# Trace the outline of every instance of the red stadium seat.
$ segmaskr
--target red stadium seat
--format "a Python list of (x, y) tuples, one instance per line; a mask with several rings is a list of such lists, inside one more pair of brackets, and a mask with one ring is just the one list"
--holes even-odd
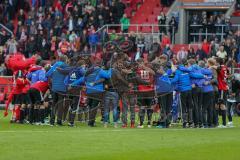
[(150, 17), (149, 15), (148, 22), (151, 23), (156, 23), (157, 21), (157, 17), (155, 15), (151, 15)]
[(142, 28), (142, 32), (145, 33), (150, 33), (152, 31), (150, 27), (151, 26), (145, 26)]
[(160, 15), (160, 14), (162, 10), (162, 8), (154, 8), (153, 12), (151, 13), (155, 15)]
[(125, 11), (125, 15), (126, 13), (127, 17), (131, 17), (132, 15), (132, 8), (126, 8)]

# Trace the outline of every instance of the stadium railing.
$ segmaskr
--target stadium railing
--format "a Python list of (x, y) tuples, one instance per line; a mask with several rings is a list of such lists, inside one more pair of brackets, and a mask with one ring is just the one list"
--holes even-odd
[[(172, 28), (170, 33), (172, 42), (172, 44), (175, 44), (175, 34), (176, 32), (174, 27), (170, 25), (166, 25), (150, 24), (129, 24), (129, 31), (128, 33), (124, 33), (116, 32), (116, 34), (125, 34), (129, 35), (131, 31), (135, 31), (133, 32), (138, 35), (139, 34), (150, 35), (154, 36), (158, 36), (158, 37), (163, 35), (164, 33), (164, 32), (159, 30), (160, 27), (165, 27), (165, 30), (168, 31), (169, 31), (170, 28)], [(112, 32), (113, 27), (114, 29), (118, 28), (119, 30), (117, 31), (120, 31), (121, 27), (125, 26), (121, 24), (107, 24), (105, 25), (96, 31), (96, 33), (100, 33), (104, 31), (106, 28), (106, 32), (109, 34), (113, 33)]]
[[(215, 35), (221, 39), (219, 40), (223, 41), (224, 37), (227, 35), (227, 31), (231, 30), (232, 31), (240, 31), (240, 25), (234, 24), (230, 24), (228, 25), (225, 24), (221, 25), (215, 25), (211, 26), (205, 25), (190, 25), (189, 28), (190, 31), (189, 36), (193, 39), (193, 43), (196, 43), (196, 38), (197, 36), (202, 37), (209, 38), (211, 36)], [(200, 41), (201, 38), (199, 38), (197, 39)], [(215, 28), (210, 28), (213, 27)]]
[[(5, 29), (9, 34), (10, 32), (11, 37), (13, 34), (13, 32), (7, 28), (7, 27), (0, 23), (0, 28), (1, 28)], [(3, 34), (1, 31), (0, 34)]]

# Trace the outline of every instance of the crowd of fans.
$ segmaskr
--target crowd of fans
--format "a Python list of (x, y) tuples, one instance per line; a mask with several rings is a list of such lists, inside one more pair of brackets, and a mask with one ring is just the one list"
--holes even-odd
[[(4, 57), (9, 53), (15, 53), (17, 50), (23, 53), (26, 57), (30, 57), (35, 54), (41, 56), (43, 60), (51, 60), (59, 54), (59, 51), (64, 54), (79, 54), (83, 52), (90, 54), (97, 51), (99, 45), (109, 40), (108, 35), (104, 32), (97, 36), (95, 32), (105, 24), (116, 24), (123, 23), (122, 31), (127, 33), (129, 20), (124, 14), (125, 4), (118, 0), (106, 0), (98, 1), (94, 0), (90, 1), (84, 0), (70, 0), (72, 1), (60, 0), (53, 1), (47, 0), (36, 0), (26, 1), (7, 0), (0, 2), (0, 22), (15, 34), (11, 35), (3, 28), (0, 40), (1, 66), (3, 66)], [(109, 37), (113, 39), (117, 37), (111, 36)]]
[(197, 42), (201, 41), (206, 38), (206, 32), (208, 33), (209, 37), (213, 36), (217, 36), (217, 37), (220, 41), (221, 37), (221, 34), (224, 34), (224, 37), (228, 37), (228, 36), (233, 34), (235, 30), (231, 27), (230, 18), (226, 17), (225, 18), (225, 14), (220, 12), (206, 13), (208, 12), (204, 11), (202, 12), (198, 12), (191, 14), (190, 18), (189, 19), (189, 41), (192, 42)]

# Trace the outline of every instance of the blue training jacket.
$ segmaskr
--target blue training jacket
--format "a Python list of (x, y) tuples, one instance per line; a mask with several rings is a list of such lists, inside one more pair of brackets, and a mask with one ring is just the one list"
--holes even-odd
[(171, 84), (172, 83), (177, 85), (176, 90), (182, 92), (186, 91), (190, 91), (192, 89), (191, 85), (190, 76), (190, 70), (182, 65), (180, 65), (176, 71), (175, 74), (174, 78), (171, 80)]
[(199, 66), (195, 64), (190, 67), (189, 68), (191, 71), (190, 77), (191, 81), (191, 84), (194, 84), (198, 87), (202, 88), (203, 86), (204, 81), (204, 77), (202, 76), (193, 76), (197, 74), (200, 75), (202, 74), (202, 68)]
[(167, 74), (171, 72), (168, 72), (162, 75), (158, 73), (156, 74), (155, 78), (156, 92), (159, 94), (168, 93), (173, 92), (174, 88), (169, 77), (169, 74)]
[(87, 94), (100, 93), (104, 92), (104, 86), (102, 82), (94, 85), (91, 84), (98, 81), (101, 79), (110, 79), (112, 74), (112, 69), (106, 70), (104, 70), (98, 67), (95, 67), (92, 73), (85, 77), (86, 88), (87, 88), (86, 92)]
[(42, 69), (41, 69), (34, 71), (28, 74), (27, 77), (30, 81), (31, 79), (31, 85), (32, 85), (39, 81), (46, 81), (47, 80), (46, 75), (46, 71)]
[(205, 93), (209, 92), (213, 92), (214, 90), (214, 89), (211, 83), (210, 82), (213, 78), (213, 73), (211, 69), (205, 68), (201, 70), (203, 71), (202, 72), (205, 76), (204, 82), (205, 80), (205, 82), (209, 82), (207, 85), (203, 84), (203, 92)]
[(177, 70), (176, 69), (175, 75), (173, 79), (171, 81), (172, 84), (176, 84), (177, 85), (176, 90), (182, 92), (186, 91), (190, 91), (192, 89), (191, 78), (204, 78), (204, 75), (202, 74), (195, 73), (191, 72), (191, 70), (190, 69), (185, 67), (182, 65), (180, 65)]
[(58, 67), (63, 69), (69, 66), (65, 63), (60, 61), (57, 61), (46, 74), (47, 77), (51, 77), (52, 79), (52, 91), (57, 92), (66, 92), (67, 90), (67, 88), (64, 83), (65, 77), (65, 75), (60, 73), (56, 68)]
[(86, 69), (82, 67), (75, 67), (77, 68), (72, 68), (70, 72), (69, 70), (69, 75), (67, 75), (64, 81), (65, 85), (67, 86), (71, 84), (71, 85), (75, 86), (82, 85), (83, 82), (79, 81), (77, 84), (73, 84), (74, 82), (80, 79), (85, 79), (83, 78), (86, 72)]

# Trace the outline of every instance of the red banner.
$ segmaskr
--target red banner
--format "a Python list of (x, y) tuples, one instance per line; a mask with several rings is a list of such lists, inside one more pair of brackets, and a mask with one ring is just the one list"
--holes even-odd
[(3, 76), (1, 77), (0, 78), (0, 104), (5, 104), (5, 100), (6, 101), (8, 96), (10, 93), (13, 87), (13, 77), (11, 76)]

